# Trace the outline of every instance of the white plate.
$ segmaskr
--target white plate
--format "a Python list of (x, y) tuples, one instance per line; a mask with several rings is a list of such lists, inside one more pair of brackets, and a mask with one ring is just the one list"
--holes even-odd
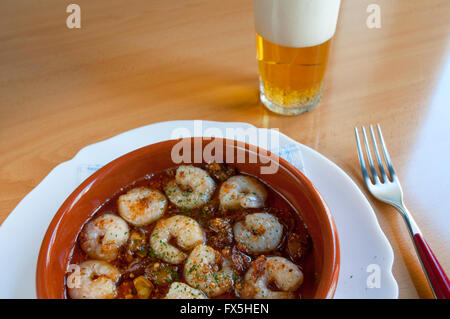
[[(35, 273), (37, 258), (43, 236), (52, 218), (65, 199), (91, 172), (114, 159), (139, 147), (169, 139), (174, 129), (181, 127), (193, 128), (193, 121), (173, 121), (154, 124), (128, 131), (112, 138), (83, 148), (72, 160), (63, 163), (54, 168), (46, 178), (22, 200), (0, 227), (0, 298), (35, 298)], [(341, 266), (335, 298), (398, 298), (398, 287), (391, 271), (393, 260), (393, 251), (379, 225), (374, 212), (369, 203), (357, 186), (341, 169), (322, 155), (282, 134), (277, 132), (280, 146), (294, 145), (302, 152), (293, 157), (289, 155), (287, 159), (303, 170), (318, 189), (329, 206), (337, 226), (340, 243), (341, 259)], [(242, 127), (246, 129), (254, 127), (245, 123), (204, 122), (202, 128), (213, 127), (221, 129)], [(367, 283), (369, 277), (379, 279), (379, 284), (372, 288)], [(204, 132), (193, 132), (192, 136), (201, 136)], [(258, 132), (273, 132), (258, 128)]]

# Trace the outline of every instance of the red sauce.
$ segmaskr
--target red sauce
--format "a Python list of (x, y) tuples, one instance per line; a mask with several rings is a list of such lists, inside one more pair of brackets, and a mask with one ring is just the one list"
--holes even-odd
[[(263, 254), (267, 256), (282, 256), (294, 263), (301, 269), (304, 275), (304, 282), (295, 293), (295, 298), (311, 298), (317, 280), (314, 269), (314, 250), (307, 229), (300, 216), (278, 193), (265, 184), (268, 194), (265, 208), (259, 209), (242, 209), (223, 211), (219, 209), (218, 191), (221, 183), (217, 178), (223, 178), (237, 173), (228, 167), (216, 174), (210, 172), (216, 183), (216, 191), (211, 200), (203, 207), (191, 210), (181, 209), (168, 201), (168, 207), (162, 218), (167, 218), (174, 215), (186, 215), (196, 220), (205, 232), (207, 240), (206, 244), (220, 251), (229, 252), (240, 249), (232, 237), (226, 240), (226, 244), (216, 238), (216, 233), (209, 228), (212, 219), (221, 218), (228, 220), (231, 226), (237, 221), (242, 219), (248, 214), (258, 212), (266, 212), (276, 216), (283, 227), (283, 237), (279, 246), (273, 251)], [(133, 282), (134, 278), (141, 275), (145, 276), (153, 285), (152, 292), (150, 298), (156, 299), (165, 297), (172, 281), (185, 281), (183, 277), (183, 265), (171, 265), (161, 262), (152, 251), (148, 244), (149, 237), (156, 223), (142, 227), (136, 227), (130, 224), (130, 233), (136, 231), (143, 235), (143, 248), (137, 252), (131, 253), (124, 245), (120, 250), (119, 256), (110, 263), (118, 268), (122, 274), (121, 279), (117, 282), (118, 298), (138, 298)], [(176, 167), (169, 170), (150, 175), (129, 185), (118, 191), (94, 213), (91, 219), (109, 213), (118, 215), (117, 202), (118, 197), (136, 187), (144, 186), (164, 192), (163, 187), (168, 181), (174, 178)], [(215, 298), (238, 298), (239, 283), (244, 277), (249, 261), (255, 261), (259, 255), (252, 255), (246, 252), (236, 252), (248, 263), (240, 269), (234, 259), (232, 259), (235, 269), (235, 289)], [(81, 248), (78, 238), (70, 260), (70, 264), (79, 264), (84, 261), (91, 259)], [(292, 248), (300, 245), (303, 253), (300, 257), (292, 252)], [(157, 273), (150, 271), (155, 263), (160, 263), (160, 267)], [(275, 284), (269, 283), (269, 289), (278, 290)], [(139, 266), (137, 270), (132, 268), (133, 264)], [(291, 240), (291, 246), (287, 245)]]

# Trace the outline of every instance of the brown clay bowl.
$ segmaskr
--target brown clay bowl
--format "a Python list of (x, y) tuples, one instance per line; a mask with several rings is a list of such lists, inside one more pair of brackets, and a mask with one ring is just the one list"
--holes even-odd
[[(69, 260), (78, 235), (84, 224), (100, 206), (122, 188), (149, 174), (177, 166), (171, 159), (171, 152), (174, 146), (182, 140), (169, 140), (141, 148), (127, 154), (109, 163), (84, 181), (66, 200), (57, 212), (49, 226), (41, 246), (37, 265), (36, 286), (38, 298), (65, 298), (65, 275)], [(339, 244), (336, 228), (328, 207), (312, 183), (295, 167), (283, 159), (262, 149), (243, 143), (225, 139), (189, 138), (182, 141), (190, 143), (192, 160), (194, 157), (194, 147), (205, 151), (213, 140), (218, 145), (212, 158), (202, 159), (206, 161), (221, 158), (227, 163), (225, 154), (243, 152), (246, 156), (245, 163), (231, 163), (240, 171), (257, 177), (279, 193), (301, 216), (308, 228), (313, 241), (314, 259), (317, 278), (316, 283), (309, 294), (313, 298), (332, 298), (337, 284), (340, 261)], [(275, 174), (261, 174), (261, 167), (270, 165), (279, 168)], [(250, 163), (249, 157), (256, 154), (260, 154), (255, 163)]]

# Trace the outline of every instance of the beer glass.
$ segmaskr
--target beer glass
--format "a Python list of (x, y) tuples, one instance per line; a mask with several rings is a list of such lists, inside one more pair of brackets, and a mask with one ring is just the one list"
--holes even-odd
[(310, 110), (320, 103), (323, 80), (327, 64), (330, 42), (335, 32), (341, 0), (254, 0), (254, 7), (258, 63), (260, 82), (260, 97), (263, 104), (272, 111), (284, 115), (296, 115)]

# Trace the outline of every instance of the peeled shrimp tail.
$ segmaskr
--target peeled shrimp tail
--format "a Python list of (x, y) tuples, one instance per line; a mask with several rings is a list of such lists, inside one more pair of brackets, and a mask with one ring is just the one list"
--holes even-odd
[(220, 203), (222, 208), (225, 209), (252, 208), (260, 208), (264, 207), (267, 196), (267, 192), (264, 185), (255, 178), (250, 176), (238, 175), (231, 177), (223, 183), (220, 189), (219, 194)]
[(80, 269), (78, 274), (73, 274), (78, 276), (79, 282), (73, 287), (68, 289), (69, 296), (74, 299), (114, 299), (117, 295), (116, 283), (120, 276), (120, 273), (117, 268), (104, 261), (93, 260), (89, 260), (78, 265)]
[[(158, 221), (150, 237), (150, 244), (155, 253), (158, 257), (166, 262), (173, 264), (180, 264), (185, 260), (186, 254), (184, 251), (188, 251), (192, 249), (197, 245), (205, 242), (205, 236), (199, 224), (193, 219), (189, 217), (181, 215), (177, 215), (166, 219)], [(169, 242), (171, 238), (176, 239), (178, 245), (183, 251), (172, 245)]]
[[(250, 268), (245, 275), (243, 287), (241, 294), (242, 298), (271, 299), (290, 299), (295, 297), (294, 292), (299, 288), (303, 281), (303, 273), (297, 266), (285, 258), (283, 257), (266, 257), (262, 256), (253, 262)], [(268, 287), (269, 283), (274, 283), (280, 290), (274, 291)]]
[(165, 193), (171, 202), (180, 208), (191, 209), (200, 207), (209, 201), (215, 189), (215, 182), (206, 171), (198, 167), (182, 165), (177, 168), (175, 179), (168, 182), (165, 186)]
[(197, 246), (190, 254), (184, 266), (184, 275), (188, 284), (195, 288), (200, 289), (210, 297), (219, 296), (233, 287), (233, 272), (230, 261), (223, 257), (220, 253), (209, 246), (201, 244)]
[(277, 248), (281, 241), (283, 232), (283, 228), (276, 217), (267, 213), (254, 213), (246, 216), (245, 219), (236, 223), (233, 228), (235, 240), (236, 240), (242, 249), (250, 253), (258, 253), (267, 252)]
[(129, 228), (127, 223), (123, 219), (116, 215), (110, 214), (105, 214), (87, 223), (80, 234), (80, 241), (81, 247), (90, 257), (107, 261), (110, 261), (114, 259), (118, 256), (119, 248), (127, 242), (129, 235)]

